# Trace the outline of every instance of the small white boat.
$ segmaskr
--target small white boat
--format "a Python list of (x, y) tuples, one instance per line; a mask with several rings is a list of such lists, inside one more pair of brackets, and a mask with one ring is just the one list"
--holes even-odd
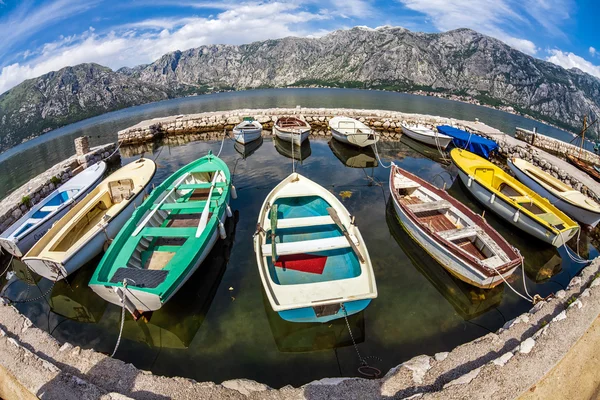
[(235, 141), (244, 144), (254, 141), (261, 137), (262, 133), (262, 124), (250, 117), (246, 117), (242, 122), (234, 127), (233, 132)]
[(511, 275), (521, 262), (520, 258), (515, 249), (510, 245), (482, 218), (444, 191), (392, 164), (389, 185), (395, 211), (400, 221), (410, 236), (450, 273), (463, 281), (480, 288), (493, 288)]
[(139, 159), (121, 168), (102, 181), (84, 198), (51, 227), (48, 231), (29, 251), (23, 258), (23, 262), (33, 271), (49, 280), (56, 281), (63, 279), (102, 252), (105, 244), (114, 238), (135, 210), (143, 201), (146, 187), (154, 176), (156, 165), (151, 159)]
[(49, 230), (53, 223), (63, 217), (71, 207), (88, 194), (100, 181), (106, 169), (106, 164), (102, 161), (93, 165), (76, 175), (57, 189), (52, 192), (44, 199), (30, 210), (0, 235), (0, 245), (9, 253), (17, 257), (21, 257)]
[(445, 149), (452, 140), (452, 137), (432, 130), (426, 127), (418, 125), (407, 125), (403, 124), (401, 126), (403, 134), (417, 141), (424, 143), (428, 145)]
[(369, 254), (358, 228), (344, 206), (331, 192), (297, 173), (292, 173), (271, 191), (262, 205), (258, 220), (258, 229), (254, 239), (254, 245), (260, 277), (271, 307), (285, 320), (293, 322), (325, 322), (360, 312), (377, 296), (376, 282)]
[(295, 117), (279, 117), (273, 126), (273, 135), (287, 142), (292, 142), (297, 145), (301, 145), (309, 136), (311, 128), (309, 124), (305, 121)]
[(507, 160), (508, 165), (515, 175), (517, 179), (540, 195), (548, 200), (559, 209), (576, 220), (591, 227), (595, 227), (600, 220), (600, 205), (579, 191), (574, 189), (568, 185), (532, 164), (520, 158), (514, 158)]
[(376, 143), (379, 139), (379, 134), (358, 120), (347, 117), (334, 117), (329, 122), (333, 137), (338, 140), (344, 143), (360, 147), (366, 147)]

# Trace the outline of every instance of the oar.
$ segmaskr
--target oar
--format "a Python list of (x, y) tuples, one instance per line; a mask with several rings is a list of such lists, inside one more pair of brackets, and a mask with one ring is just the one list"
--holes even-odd
[(216, 179), (220, 172), (221, 171), (216, 171), (213, 178), (209, 192), (206, 204), (201, 215), (195, 237), (199, 238), (201, 234), (207, 225), (211, 199), (213, 190), (216, 184)]
[(328, 206), (327, 211), (333, 220), (336, 224), (342, 231), (342, 232), (350, 244), (353, 250), (358, 257), (361, 263), (366, 262), (360, 251), (353, 241), (348, 231), (341, 221), (335, 209)]
[(274, 204), (271, 209), (271, 215), (270, 219), (271, 225), (272, 257), (272, 262), (275, 263), (277, 255), (276, 254), (276, 244), (275, 239), (277, 224), (277, 206), (278, 205)]

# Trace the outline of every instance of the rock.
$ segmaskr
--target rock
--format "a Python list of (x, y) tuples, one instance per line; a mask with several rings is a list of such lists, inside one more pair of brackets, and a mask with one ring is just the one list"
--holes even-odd
[(246, 396), (250, 396), (254, 392), (265, 391), (271, 389), (267, 385), (256, 382), (251, 380), (243, 379), (236, 379), (223, 382), (221, 385), (229, 389), (235, 390), (242, 394)]
[(425, 355), (421, 355), (413, 358), (410, 360), (402, 364), (402, 366), (407, 368), (413, 372), (413, 381), (418, 384), (423, 383), (423, 379), (427, 371), (431, 368), (430, 361), (430, 357)]
[(564, 309), (562, 312), (555, 316), (552, 320), (552, 322), (557, 322), (563, 320), (567, 318), (566, 312)]
[(477, 377), (480, 372), (481, 368), (477, 368), (462, 376), (444, 385), (443, 388), (445, 389), (452, 386), (463, 384), (467, 384)]
[(559, 290), (559, 291), (555, 293), (555, 297), (559, 299), (564, 299), (566, 296), (566, 292), (563, 290)]
[(440, 352), (435, 354), (434, 357), (436, 361), (440, 362), (445, 360), (449, 354), (449, 352)]
[(535, 340), (532, 338), (528, 338), (522, 342), (519, 347), (519, 352), (525, 354), (529, 354), (535, 345)]
[(581, 309), (583, 306), (583, 302), (582, 304), (581, 300), (577, 299), (568, 306), (568, 308), (578, 307), (576, 308)]
[(509, 352), (507, 352), (498, 358), (494, 360), (493, 361), (494, 364), (499, 366), (503, 366), (513, 357), (513, 353)]

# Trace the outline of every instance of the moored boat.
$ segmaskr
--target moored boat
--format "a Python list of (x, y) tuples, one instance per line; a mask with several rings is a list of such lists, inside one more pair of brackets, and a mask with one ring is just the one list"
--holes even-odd
[(488, 159), (492, 153), (498, 149), (498, 144), (494, 141), (473, 133), (468, 132), (448, 125), (437, 126), (438, 133), (439, 132), (446, 135), (452, 137), (452, 144), (457, 148), (464, 149)]
[(419, 142), (424, 143), (431, 146), (438, 147), (443, 150), (445, 149), (452, 140), (452, 137), (439, 132), (428, 128), (424, 126), (416, 125), (410, 125), (402, 124), (401, 127), (403, 134)]
[(458, 169), (459, 177), (472, 195), (486, 207), (516, 227), (549, 244), (558, 247), (564, 244), (578, 232), (579, 226), (559, 209), (501, 169), (492, 163), (477, 155), (462, 149), (453, 149), (450, 154), (453, 162)]
[(600, 182), (600, 173), (594, 168), (590, 165), (584, 162), (578, 158), (572, 155), (567, 155), (566, 157), (568, 162), (587, 174), (595, 180)]
[(293, 322), (325, 322), (357, 313), (366, 308), (373, 298), (378, 296), (373, 270), (368, 252), (359, 230), (342, 204), (332, 193), (298, 173), (293, 173), (275, 187), (264, 200), (258, 219), (258, 228), (254, 238), (254, 246), (260, 277), (271, 307), (282, 319)]
[(299, 145), (306, 140), (309, 136), (311, 128), (307, 122), (301, 119), (294, 117), (279, 117), (275, 122), (273, 126), (273, 135), (284, 141), (291, 142), (297, 145)]
[(255, 120), (251, 117), (245, 117), (244, 120), (233, 128), (233, 133), (235, 141), (244, 144), (249, 143), (256, 140), (260, 138), (262, 134), (262, 124)]
[(209, 152), (209, 154), (181, 168), (158, 186), (135, 212), (112, 243), (99, 264), (89, 284), (93, 291), (107, 301), (125, 307), (134, 317), (144, 312), (157, 310), (172, 297), (197, 269), (207, 256), (219, 237), (226, 234), (223, 223), (230, 214), (229, 202), (231, 190), (231, 178), (229, 169), (223, 161)]
[(358, 120), (347, 117), (338, 116), (333, 118), (329, 121), (329, 125), (333, 137), (343, 143), (359, 147), (366, 147), (376, 143), (379, 139), (379, 134), (374, 130), (370, 128)]
[(525, 160), (517, 158), (507, 160), (508, 165), (515, 175), (517, 179), (541, 196), (545, 198), (558, 208), (576, 220), (584, 224), (593, 227), (597, 225), (600, 220), (600, 205), (593, 200), (582, 193)]
[(103, 249), (104, 245), (117, 235), (136, 207), (142, 203), (146, 187), (154, 176), (156, 165), (151, 159), (139, 159), (117, 170), (101, 182), (84, 198), (51, 227), (48, 232), (28, 251), (23, 260), (31, 270), (50, 280), (55, 281), (63, 279), (100, 253)]
[(100, 161), (79, 173), (52, 192), (45, 198), (35, 205), (24, 215), (0, 235), (0, 245), (8, 252), (16, 257), (21, 257), (29, 251), (33, 246), (50, 228), (54, 222), (62, 218), (72, 206), (85, 197), (101, 180), (106, 169), (106, 163)]
[(501, 283), (512, 274), (521, 262), (521, 258), (513, 247), (508, 244), (484, 219), (453, 198), (445, 191), (392, 164), (389, 183), (389, 187), (397, 216), (411, 237), (418, 243), (441, 265), (460, 280), (481, 288), (491, 288)]

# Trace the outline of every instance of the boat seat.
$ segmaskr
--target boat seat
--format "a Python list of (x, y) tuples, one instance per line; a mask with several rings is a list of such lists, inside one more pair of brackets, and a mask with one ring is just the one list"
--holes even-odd
[[(184, 190), (205, 189), (209, 189), (211, 186), (211, 182), (201, 182), (203, 183), (185, 184), (181, 184), (177, 186), (177, 190)], [(224, 188), (228, 185), (227, 184), (226, 182), (218, 182), (215, 184), (215, 188)], [(168, 189), (172, 189), (172, 186), (171, 188)]]
[[(181, 210), (198, 209), (202, 210), (206, 204), (206, 200), (202, 201), (191, 201), (179, 203), (164, 203), (160, 206), (160, 210)], [(217, 200), (211, 200), (210, 208), (217, 207)], [(152, 208), (156, 208), (156, 205), (153, 205)]]
[(505, 264), (505, 262), (502, 258), (497, 255), (488, 258), (480, 261), (483, 265), (489, 268), (495, 269)]
[(133, 193), (134, 187), (134, 183), (132, 179), (120, 179), (122, 180), (113, 181), (109, 182), (108, 185), (110, 197), (113, 204), (117, 204), (125, 200), (130, 199)]
[(123, 282), (124, 279), (127, 279), (128, 285), (138, 287), (155, 288), (161, 284), (166, 278), (168, 274), (168, 271), (163, 269), (155, 270), (132, 268), (118, 268), (110, 281), (112, 283), (118, 283)]
[(51, 206), (44, 206), (39, 209), (39, 211), (44, 212), (52, 212), (58, 209), (62, 204), (61, 205)]
[(171, 227), (146, 227), (141, 230), (143, 237), (187, 237), (194, 236), (196, 232), (196, 228), (194, 227), (188, 228), (190, 227), (179, 227), (175, 228)]
[(307, 217), (296, 218), (278, 219), (277, 224), (277, 229), (294, 228), (305, 227), (325, 225), (329, 225), (335, 223), (331, 217), (329, 215), (325, 216)]
[(416, 189), (421, 187), (421, 185), (416, 182), (413, 181), (400, 175), (396, 175), (394, 181), (394, 187), (396, 190), (403, 189)]
[(465, 227), (438, 232), (436, 233), (442, 238), (449, 241), (458, 240), (471, 237), (477, 235), (479, 228), (474, 226)]
[(503, 194), (509, 197), (522, 196), (522, 193), (506, 183), (501, 183), (499, 187), (499, 191)]
[[(340, 236), (336, 237), (286, 243), (276, 243), (276, 252), (277, 256), (298, 254), (319, 252), (350, 247), (350, 244), (345, 236)], [(272, 244), (264, 244), (262, 247), (262, 253), (266, 256), (271, 256), (272, 252)]]
[(452, 208), (452, 204), (446, 200), (439, 200), (435, 201), (413, 204), (407, 204), (406, 207), (414, 213), (418, 213), (434, 211), (444, 211)]

